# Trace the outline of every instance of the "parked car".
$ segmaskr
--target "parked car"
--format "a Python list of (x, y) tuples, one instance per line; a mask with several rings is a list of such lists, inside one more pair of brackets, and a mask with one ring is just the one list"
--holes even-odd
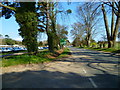
[(27, 48), (23, 48), (23, 50), (27, 50)]
[(7, 52), (11, 52), (11, 51), (15, 52), (24, 50), (28, 50), (24, 47), (0, 47), (0, 53), (4, 52), (2, 53)]
[(45, 48), (41, 47), (38, 47), (39, 50), (43, 50)]
[(48, 49), (48, 47), (43, 47), (43, 49)]
[(21, 50), (17, 47), (13, 47), (13, 51), (16, 51), (14, 52), (19, 51)]
[(6, 49), (6, 47), (2, 47), (2, 52), (9, 52), (13, 50), (7, 47)]

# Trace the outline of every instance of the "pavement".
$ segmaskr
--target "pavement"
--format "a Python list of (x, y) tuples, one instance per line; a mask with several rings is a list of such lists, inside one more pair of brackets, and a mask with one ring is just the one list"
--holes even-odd
[(3, 68), (2, 69), (2, 88), (119, 88), (119, 79), (120, 77), (118, 73), (119, 73), (119, 68), (120, 68), (119, 64), (120, 62), (118, 60), (119, 56), (113, 56), (109, 53), (100, 52), (96, 51), (83, 49), (75, 48), (71, 47), (70, 49), (72, 54), (69, 58), (66, 58), (58, 59), (52, 62), (41, 64), (32, 65), (24, 66), (18, 65), (20, 66), (14, 66)]

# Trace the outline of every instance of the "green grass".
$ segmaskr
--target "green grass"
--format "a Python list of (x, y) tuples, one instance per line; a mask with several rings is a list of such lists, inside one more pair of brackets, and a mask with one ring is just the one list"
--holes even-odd
[(117, 42), (114, 48), (95, 48), (89, 47), (91, 48), (85, 47), (80, 47), (78, 48), (83, 48), (93, 50), (102, 51), (115, 53), (120, 53), (120, 42)]
[(110, 52), (115, 53), (120, 53), (120, 49), (114, 48), (88, 48), (86, 47), (85, 49), (95, 50), (100, 51)]
[(68, 55), (71, 55), (69, 48), (65, 48), (62, 54), (57, 57), (60, 58), (68, 57)]
[[(3, 58), (0, 62), (0, 67), (6, 67), (10, 66), (23, 64), (36, 63), (37, 64), (38, 63), (49, 62), (53, 60), (55, 60), (47, 57), (45, 56), (47, 55), (51, 55), (52, 53), (48, 51), (43, 51), (39, 52), (37, 55), (30, 55), (26, 54), (13, 56), (8, 56)], [(67, 56), (69, 53), (69, 49), (67, 48), (65, 48), (62, 54), (55, 58), (61, 58)]]
[(39, 55), (28, 55), (28, 54), (13, 56), (9, 56), (2, 59), (2, 61), (0, 61), (1, 64), (2, 62), (2, 66), (5, 67), (14, 65), (25, 64), (33, 63), (37, 63), (49, 61), (53, 60), (43, 56), (50, 53), (51, 52), (44, 51), (39, 53), (37, 54)]

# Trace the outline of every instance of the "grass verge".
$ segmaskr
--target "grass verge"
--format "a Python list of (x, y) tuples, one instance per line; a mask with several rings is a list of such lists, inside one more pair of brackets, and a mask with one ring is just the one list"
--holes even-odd
[(95, 50), (100, 51), (108, 52), (115, 53), (120, 53), (120, 49), (114, 48), (89, 48), (85, 47), (85, 49)]
[(71, 56), (71, 53), (69, 49), (70, 48), (65, 48), (63, 52), (58, 56), (58, 58), (62, 58), (69, 57), (70, 54)]
[[(59, 53), (54, 54), (56, 53), (52, 53), (48, 51), (42, 51), (40, 52), (36, 55), (30, 55), (26, 54), (13, 56), (9, 56), (2, 58), (2, 60), (0, 62), (1, 63), (3, 64), (0, 64), (0, 67), (6, 67), (16, 65), (24, 64), (28, 64), (37, 63), (35, 64), (39, 63), (48, 62), (55, 60), (55, 59), (65, 57), (69, 54), (70, 54), (69, 49), (68, 48), (64, 48), (66, 49), (62, 50), (62, 52), (58, 54)], [(50, 58), (53, 57), (55, 58)]]

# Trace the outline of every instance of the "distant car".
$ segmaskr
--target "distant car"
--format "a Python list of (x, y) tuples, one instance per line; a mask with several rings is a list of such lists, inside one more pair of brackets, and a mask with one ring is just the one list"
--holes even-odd
[(25, 50), (27, 50), (27, 48), (22, 48)]
[(45, 48), (41, 47), (38, 47), (39, 50), (43, 50)]
[(20, 51), (20, 48), (16, 47), (13, 47), (13, 51)]
[(43, 49), (48, 49), (48, 47), (43, 47)]
[(22, 47), (18, 47), (19, 51), (26, 50)]
[(13, 51), (13, 48), (11, 47), (7, 48), (11, 51)]
[(19, 48), (22, 50), (27, 50), (27, 48), (21, 47)]
[(13, 51), (11, 49), (7, 47), (6, 49), (6, 47), (2, 47), (2, 52), (8, 52)]

